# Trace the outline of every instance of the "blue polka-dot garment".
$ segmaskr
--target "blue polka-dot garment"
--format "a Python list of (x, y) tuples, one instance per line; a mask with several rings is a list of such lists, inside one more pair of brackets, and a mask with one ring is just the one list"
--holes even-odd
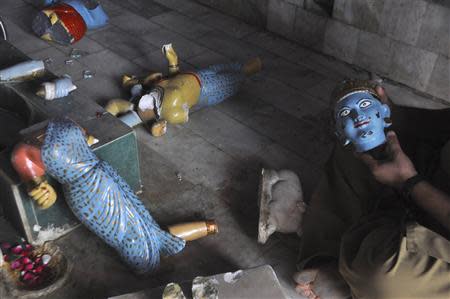
[(209, 106), (217, 104), (234, 95), (238, 90), (242, 81), (245, 79), (245, 75), (242, 71), (242, 63), (231, 63), (227, 64), (213, 65), (196, 73), (200, 80), (201, 84), (201, 90), (199, 102), (199, 105), (204, 106)]
[(160, 254), (167, 255), (176, 254), (184, 248), (185, 241), (162, 230), (128, 185), (108, 163), (99, 159), (91, 150), (80, 127), (70, 120), (66, 119), (51, 121), (47, 128), (46, 135), (41, 155), (47, 170), (47, 173), (63, 184), (65, 198), (76, 217), (93, 232), (118, 251), (124, 261), (139, 273), (147, 273), (159, 266)]

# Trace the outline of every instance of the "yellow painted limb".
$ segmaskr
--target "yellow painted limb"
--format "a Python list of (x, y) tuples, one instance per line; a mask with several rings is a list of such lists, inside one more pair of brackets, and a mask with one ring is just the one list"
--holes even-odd
[(187, 122), (189, 118), (189, 110), (181, 107), (178, 107), (170, 109), (170, 113), (167, 114), (165, 118), (169, 124), (182, 124)]
[(183, 239), (186, 241), (191, 241), (199, 239), (205, 237), (209, 235), (218, 233), (218, 228), (217, 223), (213, 220), (209, 220), (205, 221), (200, 221), (184, 223), (179, 224), (170, 226), (169, 225), (168, 229), (171, 234)]
[(178, 57), (175, 51), (172, 46), (172, 44), (167, 44), (162, 47), (162, 51), (168, 61), (169, 65), (169, 73), (170, 75), (174, 75), (178, 73), (179, 71), (179, 66)]
[(106, 111), (115, 116), (119, 115), (117, 114), (122, 114), (127, 112), (133, 110), (134, 105), (128, 101), (121, 99), (114, 99), (109, 101), (105, 108)]
[(165, 134), (167, 129), (167, 121), (165, 120), (159, 120), (152, 125), (151, 130), (152, 136), (157, 137), (159, 137)]
[(145, 86), (149, 86), (160, 80), (163, 76), (164, 75), (160, 72), (153, 72), (149, 74), (142, 80), (142, 84)]
[(134, 76), (130, 75), (123, 75), (122, 78), (122, 86), (125, 88), (130, 88), (135, 85), (138, 84), (139, 84), (139, 79)]
[(97, 139), (92, 135), (88, 135), (87, 138), (87, 142), (89, 146), (91, 146), (98, 143), (100, 141)]
[(57, 198), (57, 195), (54, 189), (47, 181), (43, 181), (34, 188), (28, 193), (37, 203), (42, 209), (46, 209), (52, 206), (55, 202)]

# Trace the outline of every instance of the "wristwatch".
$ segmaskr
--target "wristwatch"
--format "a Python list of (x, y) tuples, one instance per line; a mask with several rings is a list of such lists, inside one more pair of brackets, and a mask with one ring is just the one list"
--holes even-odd
[(424, 181), (425, 179), (422, 175), (418, 174), (416, 174), (416, 175), (406, 180), (403, 184), (401, 188), (401, 193), (404, 198), (408, 200), (412, 199), (411, 198), (411, 194), (413, 190), (414, 187), (420, 182)]

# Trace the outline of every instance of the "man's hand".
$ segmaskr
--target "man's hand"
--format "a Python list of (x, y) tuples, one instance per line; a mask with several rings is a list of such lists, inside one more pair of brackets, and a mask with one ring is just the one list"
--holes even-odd
[(417, 172), (413, 164), (406, 154), (402, 150), (395, 132), (389, 131), (387, 134), (387, 145), (386, 149), (389, 157), (389, 161), (378, 161), (368, 154), (359, 154), (358, 157), (367, 165), (377, 181), (383, 184), (391, 186), (396, 188), (400, 188), (406, 180), (416, 175)]
[(28, 194), (33, 198), (42, 209), (46, 209), (52, 206), (55, 202), (57, 198), (57, 195), (54, 189), (47, 181), (43, 181), (29, 192)]

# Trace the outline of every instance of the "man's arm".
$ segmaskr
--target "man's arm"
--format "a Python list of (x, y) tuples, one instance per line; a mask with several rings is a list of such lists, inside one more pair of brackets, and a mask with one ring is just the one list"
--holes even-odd
[[(387, 150), (390, 157), (390, 161), (378, 161), (368, 154), (362, 154), (359, 157), (369, 168), (377, 181), (383, 184), (388, 185), (397, 189), (401, 189), (404, 183), (410, 178), (418, 174), (413, 164), (403, 151), (396, 135), (393, 131), (387, 132)], [(411, 192), (411, 197), (418, 206), (426, 211), (447, 229), (450, 231), (450, 196), (441, 191), (425, 181), (421, 181), (414, 186)]]
[(413, 188), (411, 195), (416, 204), (427, 212), (440, 223), (450, 232), (450, 198), (449, 196), (425, 181), (417, 183)]

